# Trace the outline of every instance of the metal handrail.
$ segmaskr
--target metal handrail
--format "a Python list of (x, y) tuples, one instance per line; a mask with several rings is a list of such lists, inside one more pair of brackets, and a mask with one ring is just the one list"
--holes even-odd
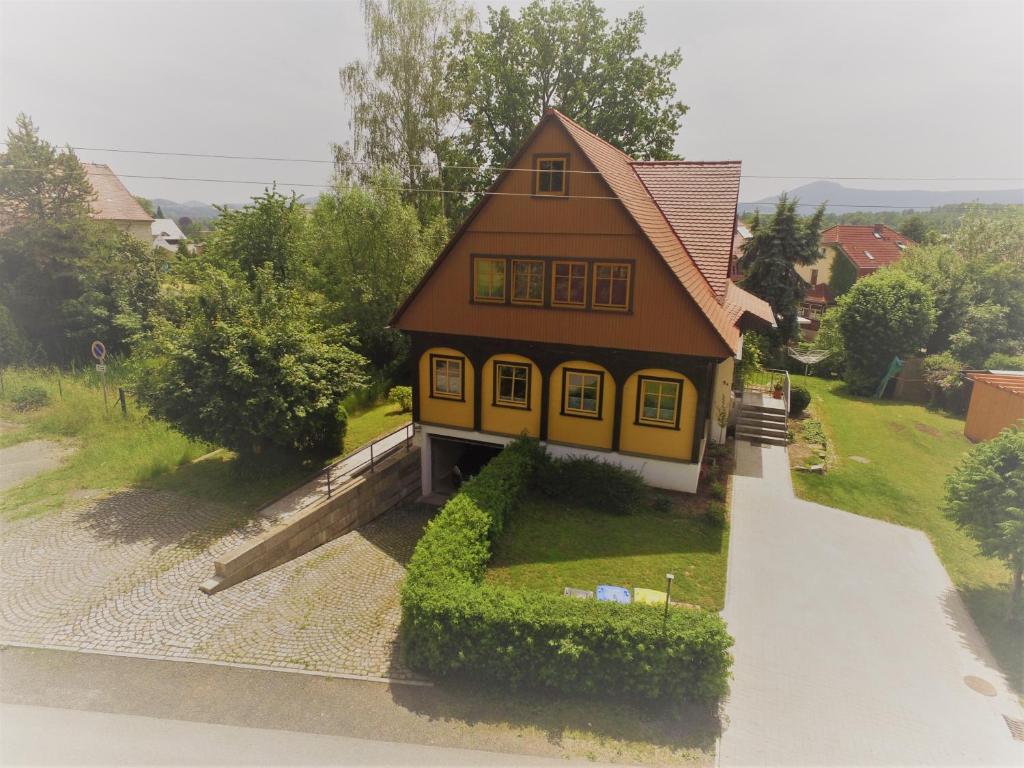
[[(327, 487), (326, 493), (320, 494), (302, 506), (302, 510), (324, 498), (331, 498), (334, 490), (333, 473), (337, 467), (368, 447), (370, 448), (370, 459), (346, 471), (345, 476), (354, 476), (364, 471), (369, 466), (372, 472), (378, 462), (404, 447), (406, 451), (411, 450), (416, 425), (411, 420), (397, 429), (376, 438), (368, 444), (364, 443), (325, 467), (309, 475), (298, 483), (273, 498), (256, 509), (254, 514), (258, 514), (269, 507), (298, 490), (311, 483), (325, 476)], [(405, 441), (387, 449), (382, 453), (374, 454), (374, 447), (403, 431), (405, 432)]]
[(788, 371), (780, 369), (756, 369), (745, 374), (743, 385), (744, 390), (774, 393), (778, 385), (782, 390), (782, 397), (786, 409), (788, 412), (791, 394), (791, 379)]

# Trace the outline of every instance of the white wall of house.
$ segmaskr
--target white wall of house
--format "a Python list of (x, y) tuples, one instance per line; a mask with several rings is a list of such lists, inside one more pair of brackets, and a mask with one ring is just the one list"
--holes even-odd
[[(735, 370), (735, 359), (731, 357), (724, 360), (715, 367), (715, 378), (710, 411), (710, 438), (714, 443), (726, 443), (726, 433), (733, 409), (733, 393), (732, 389)], [(724, 408), (724, 426), (719, 426), (720, 411)]]

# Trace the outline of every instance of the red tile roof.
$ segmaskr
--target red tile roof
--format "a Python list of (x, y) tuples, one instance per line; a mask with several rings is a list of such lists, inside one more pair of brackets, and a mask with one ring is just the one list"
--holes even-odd
[(991, 385), (1019, 396), (1024, 396), (1024, 371), (973, 371), (966, 374), (969, 379)]
[(735, 216), (739, 192), (741, 163), (737, 161), (712, 162), (671, 161), (634, 163), (634, 169), (720, 300), (725, 296), (735, 229)]
[[(840, 247), (862, 275), (869, 273), (900, 260), (904, 254), (900, 244), (907, 248), (917, 243), (887, 225), (836, 225), (822, 232), (820, 241), (822, 245), (831, 245)], [(876, 230), (881, 236), (876, 238)]]
[(808, 289), (805, 294), (803, 301), (810, 304), (816, 304), (829, 305), (834, 303), (834, 295), (827, 283), (820, 283)]
[[(739, 351), (740, 333), (735, 320), (721, 303), (725, 296), (719, 297), (663, 211), (652, 196), (638, 174), (637, 167), (641, 165), (619, 149), (588, 131), (574, 121), (554, 109), (547, 112), (564, 126), (579, 148), (597, 170), (655, 249), (661, 256), (729, 348), (735, 352)], [(735, 196), (728, 217), (729, 236), (725, 246), (724, 259), (727, 269), (731, 246), (731, 234), (735, 221)], [(716, 202), (710, 206), (720, 217), (724, 215), (723, 210)], [(707, 218), (711, 220), (715, 214), (709, 214)]]
[(154, 219), (147, 213), (108, 166), (104, 164), (82, 163), (89, 182), (96, 194), (96, 199), (92, 201), (93, 217), (100, 220), (123, 221), (137, 221), (150, 222)]
[(776, 323), (773, 310), (766, 301), (748, 292), (731, 281), (727, 281), (725, 305), (734, 324), (740, 323), (746, 315), (761, 321), (769, 327), (775, 327)]

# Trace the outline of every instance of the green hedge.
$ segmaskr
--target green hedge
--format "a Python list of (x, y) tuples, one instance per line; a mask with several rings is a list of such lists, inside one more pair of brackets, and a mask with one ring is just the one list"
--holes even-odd
[(415, 670), (435, 675), (460, 674), (485, 677), (515, 686), (546, 687), (592, 695), (614, 693), (653, 699), (710, 701), (725, 694), (732, 659), (729, 650), (733, 641), (718, 614), (679, 608), (670, 609), (667, 622), (660, 607), (638, 604), (625, 605), (572, 599), (481, 584), (492, 541), (521, 503), (545, 457), (536, 441), (520, 440), (510, 445), (450, 500), (429, 525), (412, 555), (402, 595), (402, 633), (407, 663)]

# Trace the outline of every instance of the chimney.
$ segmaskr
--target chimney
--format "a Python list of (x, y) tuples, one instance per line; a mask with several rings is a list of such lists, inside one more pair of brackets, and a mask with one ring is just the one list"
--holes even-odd
[(880, 240), (883, 236), (883, 224), (874, 224), (874, 236)]

